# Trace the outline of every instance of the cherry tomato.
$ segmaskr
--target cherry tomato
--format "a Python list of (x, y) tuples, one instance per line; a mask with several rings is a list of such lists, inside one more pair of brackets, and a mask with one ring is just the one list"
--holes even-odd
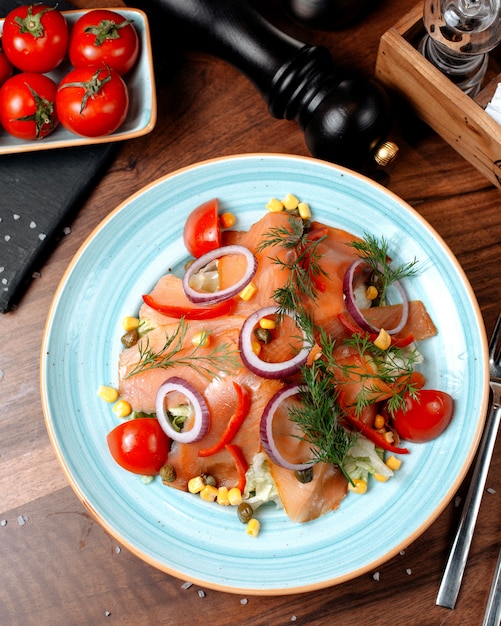
[(454, 404), (452, 397), (445, 392), (429, 389), (421, 389), (415, 399), (406, 394), (404, 407), (396, 412), (393, 417), (393, 423), (396, 430), (402, 439), (420, 443), (426, 442), (436, 438), (447, 428), (453, 416)]
[(93, 137), (109, 135), (119, 128), (126, 118), (129, 104), (129, 99), (127, 87), (120, 75), (110, 68), (104, 67), (84, 67), (75, 69), (65, 76), (59, 86), (56, 98), (56, 106), (61, 124), (73, 133), (84, 136)]
[(4, 21), (2, 38), (4, 51), (7, 57), (15, 67), (25, 72), (34, 72), (43, 73), (51, 71), (61, 63), (65, 56), (68, 47), (69, 37), (69, 29), (65, 18), (56, 8), (39, 4), (19, 6), (8, 13)]
[(184, 228), (183, 237), (185, 246), (192, 256), (197, 258), (208, 252), (221, 246), (221, 231), (218, 213), (218, 201), (216, 197), (204, 203), (193, 210), (187, 218)]
[(88, 12), (78, 19), (72, 29), (69, 47), (69, 58), (74, 67), (106, 64), (122, 75), (126, 74), (134, 65), (138, 57), (139, 51), (139, 39), (132, 22), (114, 11), (97, 9)]
[(13, 71), (13, 67), (11, 63), (5, 55), (2, 48), (0, 39), (0, 86), (11, 76)]
[(28, 140), (40, 139), (50, 134), (57, 127), (58, 119), (54, 105), (56, 97), (57, 84), (45, 75), (32, 73), (20, 73), (13, 76), (4, 83), (0, 90), (0, 123), (8, 133), (18, 138)]
[(112, 456), (119, 465), (130, 472), (143, 475), (156, 475), (166, 462), (168, 457), (170, 441), (155, 418), (139, 418), (123, 422), (113, 429), (107, 436), (107, 443)]

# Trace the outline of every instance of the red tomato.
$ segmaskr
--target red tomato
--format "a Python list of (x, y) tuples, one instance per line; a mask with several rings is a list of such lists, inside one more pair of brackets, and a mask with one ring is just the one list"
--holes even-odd
[(426, 442), (436, 438), (448, 427), (453, 415), (454, 403), (452, 397), (445, 392), (429, 389), (422, 389), (414, 400), (406, 393), (405, 400), (405, 408), (399, 409), (393, 417), (393, 423), (396, 430), (402, 439), (420, 443)]
[(45, 75), (32, 73), (21, 73), (13, 76), (4, 83), (0, 90), (0, 123), (8, 133), (18, 138), (28, 140), (40, 139), (50, 134), (57, 126), (58, 120), (54, 105), (56, 97), (57, 84)]
[(114, 460), (122, 467), (131, 472), (143, 475), (156, 475), (166, 462), (168, 457), (170, 441), (155, 418), (140, 418), (126, 421), (114, 428), (107, 436), (108, 447)]
[(218, 213), (218, 198), (207, 201), (193, 210), (187, 218), (184, 228), (183, 236), (185, 246), (191, 255), (197, 258), (208, 252), (221, 246), (221, 231)]
[(131, 21), (114, 11), (97, 9), (86, 13), (74, 24), (71, 34), (69, 48), (69, 58), (74, 67), (106, 64), (122, 75), (126, 74), (134, 65), (138, 57), (139, 51), (139, 39)]
[(0, 86), (11, 76), (13, 71), (13, 67), (11, 63), (7, 58), (3, 52), (1, 45), (1, 39), (0, 41)]
[(59, 65), (65, 56), (68, 47), (69, 37), (69, 31), (65, 18), (56, 8), (39, 4), (21, 6), (12, 10), (5, 18), (2, 37), (4, 52), (13, 65), (22, 71), (43, 73), (51, 71)]
[(59, 86), (56, 98), (56, 106), (61, 124), (73, 133), (84, 136), (93, 137), (109, 135), (119, 128), (125, 120), (128, 111), (129, 99), (127, 87), (120, 75), (110, 68), (102, 67), (86, 67), (75, 69), (65, 76)]

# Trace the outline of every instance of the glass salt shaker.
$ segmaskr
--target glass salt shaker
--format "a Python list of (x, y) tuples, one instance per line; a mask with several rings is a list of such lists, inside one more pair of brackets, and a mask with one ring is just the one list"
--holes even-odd
[(476, 95), (480, 89), (488, 64), (488, 53), (501, 41), (501, 0), (424, 0), (423, 21), (427, 33), (420, 43), (419, 50), (424, 56), (463, 91), (472, 97)]

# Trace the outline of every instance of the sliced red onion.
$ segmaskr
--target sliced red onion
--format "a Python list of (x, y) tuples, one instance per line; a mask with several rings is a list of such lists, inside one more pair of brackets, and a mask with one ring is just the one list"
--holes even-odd
[(261, 418), (260, 427), (260, 436), (262, 447), (271, 460), (276, 464), (290, 470), (297, 471), (305, 470), (313, 466), (315, 462), (313, 461), (297, 464), (289, 462), (282, 456), (275, 443), (272, 429), (274, 416), (277, 409), (282, 402), (288, 398), (299, 393), (303, 387), (296, 385), (290, 385), (283, 388), (273, 396), (266, 406)]
[[(366, 263), (363, 259), (358, 259), (351, 264), (345, 273), (343, 281), (343, 288), (347, 309), (353, 319), (362, 329), (372, 333), (379, 333), (380, 329), (370, 323), (365, 317), (356, 303), (353, 286), (355, 273), (359, 266)], [(408, 320), (409, 308), (409, 302), (405, 291), (399, 280), (392, 283), (398, 291), (400, 295), (402, 303), (402, 314), (399, 323), (394, 327), (390, 329), (385, 328), (386, 332), (391, 335), (399, 333), (405, 326)]]
[[(271, 379), (286, 378), (298, 372), (301, 367), (307, 360), (311, 348), (306, 346), (306, 333), (302, 331), (304, 340), (303, 347), (294, 357), (282, 362), (267, 362), (261, 359), (252, 349), (253, 335), (254, 329), (261, 319), (270, 315), (276, 314), (278, 310), (278, 306), (269, 306), (256, 311), (246, 319), (242, 326), (239, 337), (239, 347), (241, 360), (248, 369), (254, 373), (262, 377)], [(294, 319), (294, 315), (289, 312), (286, 314)]]
[[(183, 277), (183, 287), (185, 294), (190, 301), (194, 303), (215, 304), (219, 302), (236, 296), (250, 283), (256, 272), (257, 268), (257, 260), (253, 253), (246, 246), (234, 245), (229, 245), (218, 248), (207, 253), (195, 260), (186, 271)], [(247, 264), (246, 271), (240, 280), (230, 287), (214, 292), (203, 292), (193, 289), (190, 285), (191, 277), (208, 264), (226, 255), (242, 255), (246, 258)]]
[[(184, 379), (179, 377), (171, 377), (164, 382), (158, 389), (156, 397), (156, 410), (157, 418), (163, 430), (171, 439), (181, 443), (190, 443), (195, 442), (203, 438), (209, 429), (210, 423), (210, 413), (203, 397), (197, 389)], [(180, 392), (185, 396), (192, 406), (194, 413), (194, 422), (192, 428), (178, 432), (172, 425), (165, 407), (164, 401), (166, 396), (172, 392)]]

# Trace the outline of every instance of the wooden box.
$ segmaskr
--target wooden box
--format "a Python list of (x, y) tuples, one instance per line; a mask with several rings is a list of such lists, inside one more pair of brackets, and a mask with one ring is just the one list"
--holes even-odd
[(484, 112), (484, 108), (491, 99), (501, 78), (501, 66), (492, 52), (483, 90), (473, 99), (465, 94), (418, 52), (417, 45), (425, 32), (422, 20), (423, 5), (421, 3), (381, 36), (376, 65), (376, 78), (390, 90), (397, 93), (405, 99), (420, 118), (424, 121), (497, 187), (501, 189), (501, 125)]

